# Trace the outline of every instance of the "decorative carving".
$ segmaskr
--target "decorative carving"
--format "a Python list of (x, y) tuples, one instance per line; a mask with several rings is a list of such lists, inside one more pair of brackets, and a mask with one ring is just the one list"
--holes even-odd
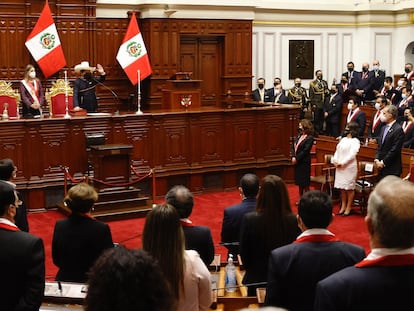
[(289, 40), (289, 79), (294, 79), (298, 77), (302, 79), (313, 79), (314, 63), (314, 40)]

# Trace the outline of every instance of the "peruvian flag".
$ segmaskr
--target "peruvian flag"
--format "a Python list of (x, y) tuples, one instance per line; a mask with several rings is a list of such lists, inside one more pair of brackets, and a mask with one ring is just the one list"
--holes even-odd
[(144, 79), (152, 73), (152, 71), (147, 52), (142, 36), (140, 32), (136, 18), (134, 13), (133, 13), (125, 35), (122, 43), (118, 51), (116, 58), (127, 75), (132, 84), (136, 85), (140, 79), (140, 81)]
[(63, 52), (57, 30), (52, 17), (47, 0), (46, 3), (36, 24), (26, 41), (25, 44), (31, 54), (41, 69), (46, 79), (66, 65), (66, 61)]

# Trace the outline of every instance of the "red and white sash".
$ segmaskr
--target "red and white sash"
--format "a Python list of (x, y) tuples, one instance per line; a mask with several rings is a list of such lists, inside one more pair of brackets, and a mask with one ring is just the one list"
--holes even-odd
[(186, 227), (194, 227), (194, 225), (191, 220), (190, 220), (187, 218), (182, 218), (184, 219), (180, 219), (180, 222), (181, 226)]
[(31, 83), (29, 83), (25, 80), (21, 80), (22, 83), (31, 96), (34, 102), (36, 102), (36, 101), (40, 103), (39, 94), (39, 83), (37, 80), (33, 80), (33, 84)]
[(298, 146), (307, 138), (307, 134), (304, 135), (301, 135), (297, 142), (296, 142), (294, 146), (295, 152), (296, 154)]
[(376, 114), (374, 116), (373, 120), (372, 133), (374, 133), (374, 131), (381, 122), (380, 120), (381, 110), (378, 110)]
[(404, 121), (402, 125), (402, 128), (404, 132), (405, 135), (412, 126), (413, 126), (413, 122), (411, 121)]
[(20, 231), (20, 229), (14, 224), (6, 219), (2, 218), (0, 218), (0, 229), (2, 229), (10, 231)]
[(351, 116), (351, 113), (352, 111), (349, 112), (347, 118), (347, 123), (349, 123), (353, 121), (356, 117), (360, 110), (359, 106), (358, 108), (356, 108), (353, 112)]

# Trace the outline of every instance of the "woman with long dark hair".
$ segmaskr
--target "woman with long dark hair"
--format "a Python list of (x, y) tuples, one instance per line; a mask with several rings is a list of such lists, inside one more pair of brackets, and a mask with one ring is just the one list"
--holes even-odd
[(240, 253), (244, 267), (246, 271), (243, 281), (245, 285), (255, 284), (247, 287), (249, 295), (256, 295), (255, 291), (257, 287), (263, 287), (267, 279), (267, 270), (270, 251), (276, 248), (293, 242), (300, 233), (300, 230), (297, 224), (296, 216), (292, 212), (288, 191), (285, 183), (279, 176), (273, 175), (267, 175), (262, 180), (257, 200), (256, 211), (246, 214), (242, 223), (240, 245)]
[(143, 234), (143, 249), (157, 259), (162, 270), (172, 289), (174, 295), (178, 302), (178, 306), (177, 310), (208, 310), (211, 304), (211, 285), (210, 274), (197, 252), (193, 250), (185, 250), (185, 244), (184, 235), (182, 230), (178, 213), (174, 207), (168, 204), (162, 204), (157, 206), (148, 213), (145, 224)]

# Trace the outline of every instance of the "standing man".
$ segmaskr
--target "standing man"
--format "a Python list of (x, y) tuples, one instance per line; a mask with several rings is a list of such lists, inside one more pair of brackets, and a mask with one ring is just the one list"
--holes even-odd
[(411, 310), (414, 281), (414, 184), (393, 176), (387, 176), (378, 183), (369, 197), (367, 214), (365, 221), (369, 235), (371, 252), (366, 258), (354, 266), (346, 268), (330, 276), (319, 282), (316, 288), (314, 310), (323, 311), (340, 311), (351, 310), (355, 311), (370, 310), (382, 311), (389, 310)]
[(274, 103), (277, 104), (287, 104), (289, 103), (289, 99), (285, 94), (285, 93), (281, 84), (279, 84), (270, 90), (271, 91), (268, 90), (269, 101)]
[(194, 204), (194, 199), (192, 194), (189, 189), (182, 185), (177, 185), (170, 189), (165, 196), (166, 203), (172, 205), (177, 211), (180, 217), (180, 223), (181, 223), (185, 238), (186, 250), (196, 250), (207, 267), (208, 267), (214, 258), (214, 246), (210, 228), (205, 226), (196, 226), (189, 218), (192, 212)]
[(304, 119), (305, 115), (308, 110), (308, 103), (309, 99), (308, 98), (306, 89), (301, 85), (301, 80), (298, 76), (294, 81), (294, 86), (288, 90), (288, 99), (290, 103), (300, 105), (301, 107), (300, 119)]
[(401, 151), (404, 139), (404, 133), (400, 124), (396, 122), (398, 114), (398, 108), (393, 105), (388, 105), (382, 110), (381, 121), (385, 123), (379, 140), (374, 162), (378, 169), (380, 170), (379, 175), (382, 178), (388, 175), (394, 175), (400, 177), (402, 170), (402, 166)]
[(297, 221), (302, 232), (293, 243), (273, 250), (270, 255), (268, 277), (265, 304), (284, 308), (294, 311), (304, 311), (313, 310), (315, 289), (318, 282), (328, 276), (346, 267), (354, 265), (365, 257), (365, 252), (363, 248), (357, 245), (340, 241), (327, 228), (333, 219), (333, 207), (331, 199), (327, 193), (316, 190), (312, 190), (304, 194), (299, 201)]
[(14, 217), (19, 204), (19, 200), (14, 188), (12, 185), (4, 181), (0, 181), (0, 264), (1, 268), (0, 289), (0, 301), (2, 310), (27, 311), (38, 311), (43, 299), (45, 284), (45, 260), (43, 240), (19, 229), (14, 222)]
[(358, 96), (361, 102), (370, 101), (372, 101), (375, 97), (373, 92), (373, 88), (375, 81), (375, 77), (374, 72), (370, 71), (369, 70), (369, 64), (367, 63), (363, 63), (362, 67), (362, 71), (357, 74), (356, 77), (356, 90), (355, 92)]
[(317, 135), (322, 133), (323, 129), (324, 116), (323, 111), (323, 107), (325, 99), (329, 94), (329, 90), (327, 82), (323, 78), (322, 71), (320, 70), (315, 71), (316, 79), (310, 82), (309, 87), (309, 94), (310, 102), (312, 109), (314, 113), (314, 128)]
[(260, 78), (258, 79), (257, 80), (257, 87), (256, 89), (252, 91), (252, 100), (258, 102), (263, 103), (267, 101), (269, 101), (268, 97), (266, 93), (265, 84), (265, 80), (264, 78)]
[(382, 95), (377, 95), (375, 106), (376, 112), (373, 114), (371, 122), (369, 125), (368, 130), (368, 134), (369, 142), (372, 143), (378, 143), (379, 139), (380, 136), (383, 130), (383, 126), (386, 124), (381, 121), (382, 110), (388, 105), (388, 101), (386, 97)]
[[(75, 80), (74, 84), (73, 93), (73, 100), (74, 110), (80, 110), (80, 107), (88, 111), (86, 112), (96, 112), (98, 107), (96, 95), (96, 85), (105, 82), (106, 74), (101, 64), (97, 64), (97, 68), (89, 66), (89, 62), (84, 61), (74, 67), (75, 73), (80, 74), (79, 78)], [(94, 77), (93, 73), (95, 69), (99, 72), (99, 77)]]
[(221, 232), (221, 240), (224, 245), (228, 249), (228, 253), (233, 255), (233, 258), (237, 258), (239, 251), (240, 233), (241, 223), (245, 214), (254, 211), (256, 206), (256, 198), (259, 188), (259, 178), (254, 174), (244, 174), (240, 180), (240, 185), (238, 189), (243, 202), (224, 209), (224, 214)]
[(357, 76), (354, 75), (359, 73), (358, 72), (354, 70), (355, 65), (354, 64), (352, 61), (349, 61), (347, 64), (347, 71), (342, 74), (344, 76), (346, 76), (349, 84), (352, 89), (355, 89), (354, 84), (355, 86), (355, 80), (353, 79)]
[(374, 74), (374, 78), (373, 91), (379, 92), (382, 88), (384, 83), (385, 75), (385, 71), (380, 69), (380, 64), (378, 60), (374, 60), (373, 62), (373, 66), (372, 70)]
[(403, 77), (407, 78), (407, 80), (410, 86), (411, 86), (411, 82), (414, 78), (414, 74), (413, 67), (412, 63), (406, 63), (405, 65)]
[(339, 94), (337, 85), (333, 84), (331, 87), (331, 94), (325, 98), (324, 109), (324, 117), (326, 125), (326, 134), (335, 138), (340, 135), (339, 131), (341, 114), (342, 110), (342, 105), (343, 99)]

